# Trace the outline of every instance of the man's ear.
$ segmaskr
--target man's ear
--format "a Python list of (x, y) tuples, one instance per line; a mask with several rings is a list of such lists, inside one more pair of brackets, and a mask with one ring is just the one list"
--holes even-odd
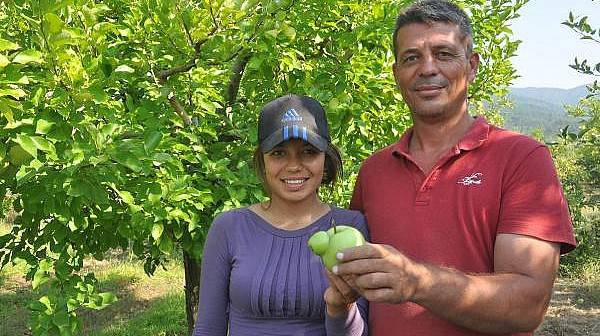
[(479, 58), (479, 54), (473, 51), (469, 57), (469, 66), (470, 64), (468, 79), (469, 77), (469, 82), (471, 82), (475, 79), (477, 72), (480, 59)]
[(392, 65), (392, 68), (395, 81), (397, 88), (400, 88), (398, 80), (398, 73), (399, 69), (397, 64), (395, 61)]

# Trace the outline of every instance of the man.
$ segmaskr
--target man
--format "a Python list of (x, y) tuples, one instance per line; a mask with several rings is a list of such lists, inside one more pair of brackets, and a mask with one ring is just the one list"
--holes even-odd
[(355, 290), (370, 301), (370, 335), (477, 335), (492, 334), (529, 335), (542, 321), (549, 302), (560, 254), (573, 250), (575, 243), (567, 207), (548, 149), (533, 139), (489, 125), (482, 117), (472, 118), (468, 112), (467, 88), (475, 77), (480, 57), (473, 52), (471, 27), (467, 15), (455, 5), (444, 1), (426, 1), (415, 4), (399, 15), (394, 36), (395, 62), (393, 69), (396, 82), (411, 112), (413, 125), (398, 142), (377, 152), (363, 163), (351, 203), (352, 208), (361, 210), (367, 217), (372, 244), (347, 250), (337, 256), (342, 261), (333, 272), (347, 280)]

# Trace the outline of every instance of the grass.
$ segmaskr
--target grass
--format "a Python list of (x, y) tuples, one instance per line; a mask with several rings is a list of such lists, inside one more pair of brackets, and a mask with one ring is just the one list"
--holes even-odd
[[(106, 261), (90, 261), (85, 263), (84, 270), (94, 272), (99, 282), (99, 291), (110, 291), (116, 294), (120, 301), (102, 310), (78, 310), (83, 325), (81, 335), (98, 336), (135, 336), (139, 335), (162, 336), (184, 336), (187, 332), (187, 325), (185, 313), (184, 280), (184, 273), (181, 263), (169, 263), (166, 270), (158, 269), (152, 277), (145, 275), (142, 264), (117, 256)], [(26, 269), (23, 264), (6, 266), (0, 273), (0, 336), (11, 336), (30, 335), (27, 326), (28, 316), (27, 303), (38, 296), (31, 290), (31, 284), (25, 281), (22, 275)]]
[(559, 278), (556, 283), (553, 297), (544, 322), (534, 335), (539, 336), (571, 336), (600, 335), (600, 260), (593, 260), (588, 263), (581, 266), (579, 272), (575, 275), (568, 277)]

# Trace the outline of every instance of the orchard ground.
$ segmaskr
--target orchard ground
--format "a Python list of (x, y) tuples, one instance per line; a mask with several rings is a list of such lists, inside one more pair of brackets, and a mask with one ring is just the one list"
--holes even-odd
[[(146, 276), (140, 263), (130, 259), (127, 253), (115, 254), (102, 261), (88, 261), (84, 269), (94, 272), (99, 280), (101, 291), (112, 291), (119, 297), (118, 302), (101, 311), (86, 311), (81, 314), (83, 319), (83, 335), (100, 336), (149, 335), (156, 336), (184, 336), (186, 332), (186, 322), (183, 290), (184, 282), (184, 273), (180, 262), (176, 260), (166, 265), (166, 269), (158, 269), (153, 277)], [(557, 280), (552, 301), (544, 323), (534, 335), (539, 336), (567, 336), (600, 335), (600, 262), (595, 262), (585, 267), (577, 278), (562, 277)], [(0, 336), (10, 336), (31, 335), (27, 327), (27, 302), (36, 295), (31, 289), (31, 285), (22, 276), (24, 270), (22, 265), (7, 266), (0, 273)]]

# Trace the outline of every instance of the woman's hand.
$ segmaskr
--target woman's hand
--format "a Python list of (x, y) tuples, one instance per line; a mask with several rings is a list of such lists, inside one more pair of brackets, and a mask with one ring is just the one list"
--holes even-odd
[(330, 286), (325, 290), (324, 299), (326, 303), (328, 315), (334, 317), (340, 316), (346, 314), (350, 309), (359, 296), (359, 293), (353, 289), (349, 284), (352, 280), (350, 275), (343, 278), (334, 274), (327, 270), (326, 271)]

